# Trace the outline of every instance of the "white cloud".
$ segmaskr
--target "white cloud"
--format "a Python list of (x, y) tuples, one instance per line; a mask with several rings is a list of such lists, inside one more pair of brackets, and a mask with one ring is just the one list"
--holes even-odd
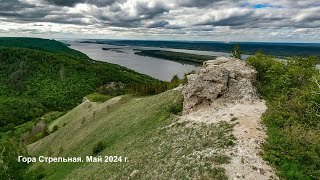
[(246, 0), (234, 1), (212, 0), (73, 0), (69, 1), (65, 0), (2, 0), (0, 7), (0, 35), (6, 36), (13, 35), (47, 36), (83, 37), (92, 38), (112, 38), (116, 37), (127, 38), (179, 39), (242, 41), (314, 41), (320, 42), (319, 31), (320, 33), (320, 2), (317, 0), (294, 1), (290, 0)]

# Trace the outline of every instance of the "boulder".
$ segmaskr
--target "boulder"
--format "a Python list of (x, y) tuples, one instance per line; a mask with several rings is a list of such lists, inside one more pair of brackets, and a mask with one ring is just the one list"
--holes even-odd
[(248, 65), (245, 61), (233, 58), (220, 57), (215, 60), (210, 60), (203, 63), (203, 68), (196, 74), (192, 74), (188, 76), (188, 84), (184, 87), (183, 91), (184, 99), (184, 112), (187, 113), (191, 111), (195, 110), (203, 106), (217, 107), (230, 104), (231, 103), (252, 103), (258, 99), (258, 97), (254, 84), (256, 76), (256, 70), (252, 66)]

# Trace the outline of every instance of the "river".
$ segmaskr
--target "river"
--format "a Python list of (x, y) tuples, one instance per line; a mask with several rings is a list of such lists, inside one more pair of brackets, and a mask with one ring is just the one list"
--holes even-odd
[[(103, 44), (88, 43), (68, 42), (71, 45), (70, 48), (77, 50), (89, 56), (91, 59), (117, 64), (158, 79), (166, 81), (170, 81), (175, 74), (182, 78), (184, 74), (189, 72), (193, 70), (197, 70), (200, 68), (193, 65), (183, 64), (163, 59), (137, 55), (133, 53), (138, 52), (133, 49), (156, 49), (165, 50), (198, 54), (218, 56), (229, 56), (228, 53), (215, 52), (205, 51), (199, 51), (189, 50), (175, 49), (163, 48), (151, 47), (119, 46)], [(102, 50), (102, 48), (112, 48), (109, 50)]]
[[(170, 81), (173, 76), (178, 75), (181, 79), (184, 74), (189, 72), (193, 70), (199, 70), (200, 68), (193, 65), (183, 64), (175, 62), (169, 60), (137, 55), (133, 53), (138, 52), (133, 49), (138, 49), (163, 50), (181, 52), (194, 54), (205, 55), (220, 56), (224, 56), (228, 57), (231, 55), (229, 53), (206, 51), (191, 50), (179, 49), (163, 48), (155, 47), (130, 46), (118, 46), (105, 44), (87, 43), (80, 43), (76, 41), (63, 41), (69, 44), (71, 48), (79, 51), (87, 55), (92, 59), (100, 61), (107, 62), (120, 65), (155, 78), (166, 81)], [(249, 55), (243, 55), (243, 58), (246, 59)], [(109, 50), (102, 50), (102, 48), (109, 48)], [(320, 70), (320, 64), (316, 67)]]

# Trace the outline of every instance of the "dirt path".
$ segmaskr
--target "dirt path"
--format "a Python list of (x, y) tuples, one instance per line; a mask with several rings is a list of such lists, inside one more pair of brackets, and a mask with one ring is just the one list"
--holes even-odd
[(261, 115), (266, 111), (266, 106), (264, 101), (259, 101), (248, 104), (233, 104), (217, 108), (207, 107), (183, 116), (183, 119), (186, 119), (197, 122), (201, 122), (210, 124), (225, 121), (231, 123), (235, 123), (233, 133), (236, 138), (236, 145), (231, 148), (225, 149), (225, 154), (232, 158), (231, 159), (230, 163), (223, 166), (229, 179), (249, 179), (256, 180), (278, 179), (273, 169), (258, 155), (261, 150), (261, 145), (264, 141), (266, 137), (265, 128), (261, 121)]

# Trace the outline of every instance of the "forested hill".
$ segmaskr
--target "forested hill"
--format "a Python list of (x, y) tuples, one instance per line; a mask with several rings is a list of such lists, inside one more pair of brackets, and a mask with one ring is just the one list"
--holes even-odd
[[(16, 126), (41, 116), (50, 111), (65, 111), (74, 107), (82, 101), (83, 97), (95, 91), (97, 87), (112, 82), (121, 82), (125, 84), (139, 84), (155, 82), (160, 82), (150, 77), (120, 66), (112, 64), (94, 61), (82, 55), (82, 53), (69, 49), (66, 45), (53, 40), (21, 38), (0, 38), (0, 44), (7, 47), (0, 47), (0, 132), (8, 131)], [(15, 45), (22, 48), (10, 47)], [(44, 51), (35, 50), (33, 49), (39, 49)]]
[(26, 48), (48, 52), (65, 54), (66, 55), (71, 55), (82, 58), (89, 58), (84, 54), (78, 51), (74, 50), (70, 48), (65, 44), (61, 42), (54, 40), (45, 39), (37, 38), (31, 38), (23, 37), (25, 38), (7, 37), (0, 37), (0, 47), (15, 47)]

